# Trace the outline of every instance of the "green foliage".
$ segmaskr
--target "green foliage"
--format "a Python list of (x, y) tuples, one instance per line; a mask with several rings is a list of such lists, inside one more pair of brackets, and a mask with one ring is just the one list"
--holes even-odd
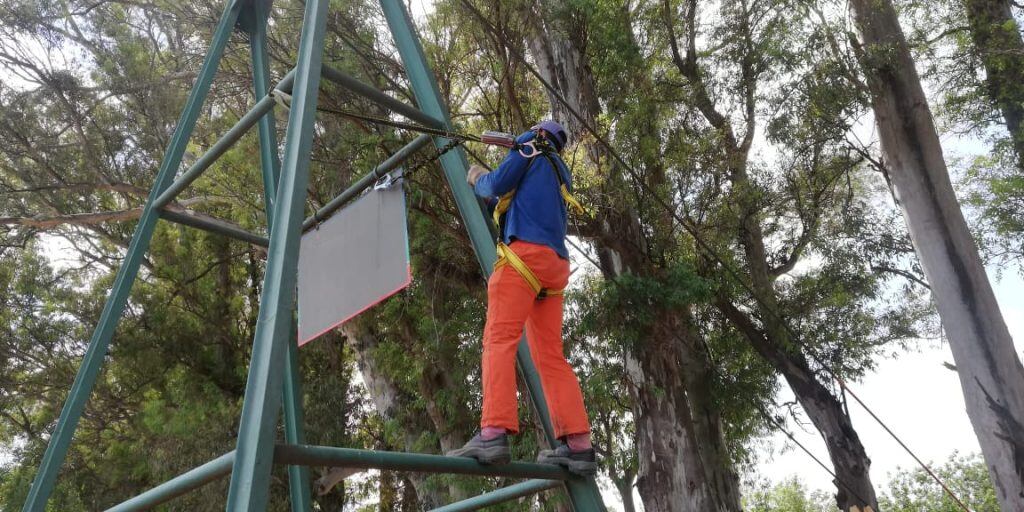
[(702, 278), (688, 264), (680, 263), (665, 269), (663, 274), (655, 276), (640, 276), (633, 274), (627, 274), (610, 281), (593, 278), (585, 287), (586, 293), (578, 295), (578, 305), (582, 311), (579, 328), (592, 332), (618, 344), (628, 344), (647, 337), (650, 330), (662, 316), (672, 311), (708, 301), (712, 291), (708, 282)]
[(1015, 169), (1000, 165), (995, 161), (996, 157), (981, 156), (971, 162), (962, 185), (965, 193), (965, 202), (974, 208), (976, 229), (980, 234), (981, 246), (990, 260), (1004, 267), (1012, 265), (1017, 267), (1019, 272), (1024, 272), (1024, 267), (1018, 264), (1024, 260), (1024, 212), (1024, 177)]
[[(879, 497), (880, 510), (896, 512), (954, 512), (963, 510), (922, 468), (899, 470), (891, 476), (887, 488)], [(933, 470), (965, 504), (970, 510), (980, 512), (998, 512), (999, 506), (985, 464), (980, 454), (964, 455), (954, 453), (940, 466), (931, 465)], [(796, 475), (774, 485), (760, 480), (744, 495), (744, 509), (753, 512), (829, 512), (835, 510), (834, 499), (820, 491), (810, 491)]]
[[(932, 512), (954, 512), (962, 509), (922, 468), (899, 471), (892, 479), (889, 491), (880, 500), (879, 504), (882, 509), (897, 512), (913, 512), (925, 510)], [(962, 455), (954, 453), (942, 466), (932, 468), (936, 473), (967, 506), (970, 510), (980, 512), (997, 512), (1000, 508), (986, 466), (980, 455)]]
[(744, 496), (744, 510), (751, 512), (830, 512), (836, 509), (830, 498), (826, 494), (819, 492), (810, 493), (799, 479), (794, 476), (773, 486), (763, 481), (753, 490)]

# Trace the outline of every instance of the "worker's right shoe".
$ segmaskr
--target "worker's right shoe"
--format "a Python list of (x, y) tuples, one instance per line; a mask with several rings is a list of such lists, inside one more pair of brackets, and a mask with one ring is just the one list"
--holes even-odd
[(589, 449), (581, 451), (574, 451), (570, 449), (568, 445), (563, 444), (552, 450), (543, 450), (538, 454), (537, 462), (545, 464), (553, 464), (565, 467), (573, 474), (584, 476), (591, 476), (597, 473), (596, 455), (594, 449)]
[(507, 435), (502, 434), (494, 438), (485, 440), (481, 434), (477, 434), (461, 448), (450, 451), (446, 453), (447, 456), (456, 457), (466, 457), (473, 458), (483, 464), (506, 464), (511, 461), (511, 457)]

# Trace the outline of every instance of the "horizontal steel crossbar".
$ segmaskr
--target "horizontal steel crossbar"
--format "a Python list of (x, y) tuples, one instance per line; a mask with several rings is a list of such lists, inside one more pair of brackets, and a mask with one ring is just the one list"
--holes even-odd
[(269, 239), (264, 236), (249, 232), (215, 218), (211, 218), (207, 219), (170, 210), (164, 209), (160, 211), (160, 216), (164, 219), (184, 225), (204, 230), (263, 247), (269, 247)]
[(322, 65), (322, 77), (333, 82), (350, 91), (366, 98), (388, 109), (405, 117), (419, 122), (431, 128), (444, 128), (443, 122), (425, 113), (420, 110), (390, 96), (342, 72), (327, 65)]
[(275, 464), (307, 465), (342, 467), (367, 468), (430, 473), (463, 474), (498, 477), (531, 478), (550, 480), (567, 480), (573, 477), (564, 468), (554, 465), (518, 462), (501, 465), (484, 465), (470, 458), (423, 454), (365, 450), (321, 446), (301, 445), (280, 445), (275, 446), (274, 459)]
[(235, 452), (231, 451), (215, 459), (178, 476), (164, 483), (107, 510), (106, 512), (130, 512), (146, 510), (171, 500), (219, 479), (231, 473)]
[(396, 168), (422, 147), (430, 143), (431, 137), (427, 135), (420, 135), (383, 162), (378, 165), (374, 169), (314, 213), (303, 222), (303, 231), (307, 230), (326, 219), (333, 213), (389, 172)]
[[(275, 105), (275, 100), (270, 94), (259, 100), (245, 115), (214, 144), (184, 173), (173, 182), (154, 202), (155, 208), (161, 208), (173, 201), (176, 196), (198, 178), (220, 157), (248, 132), (265, 115), (272, 111)], [(276, 88), (283, 91), (287, 91), (291, 89), (294, 78), (294, 69), (280, 81)]]
[(562, 482), (554, 480), (540, 480), (534, 479), (502, 488), (431, 510), (430, 512), (465, 512), (478, 510), (482, 508), (519, 498), (532, 495), (542, 491), (563, 486)]

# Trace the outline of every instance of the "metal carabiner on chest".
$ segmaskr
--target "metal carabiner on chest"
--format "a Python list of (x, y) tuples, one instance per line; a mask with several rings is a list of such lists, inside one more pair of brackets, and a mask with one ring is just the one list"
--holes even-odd
[(542, 153), (542, 150), (537, 148), (534, 139), (526, 142), (518, 144), (516, 148), (521, 156), (528, 159), (535, 157)]

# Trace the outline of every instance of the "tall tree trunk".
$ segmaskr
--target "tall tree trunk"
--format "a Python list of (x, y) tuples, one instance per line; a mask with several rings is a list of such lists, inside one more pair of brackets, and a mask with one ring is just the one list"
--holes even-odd
[(817, 378), (802, 354), (786, 350), (758, 328), (751, 318), (723, 297), (717, 304), (719, 309), (751, 343), (757, 352), (782, 374), (802, 407), (824, 440), (837, 477), (834, 483), (837, 488), (836, 503), (839, 509), (846, 511), (856, 507), (862, 511), (869, 505), (874, 510), (879, 510), (876, 494), (869, 473), (870, 461), (856, 431), (841, 404), (835, 397)]
[[(341, 329), (356, 353), (358, 366), (369, 394), (379, 414), (388, 418), (404, 418), (403, 411), (407, 411), (412, 401), (387, 375), (377, 361), (374, 352), (378, 344), (377, 336), (365, 325), (366, 320), (356, 319), (345, 324)], [(421, 474), (411, 474), (407, 477), (415, 488), (420, 502), (427, 509), (439, 507), (451, 501), (438, 489), (428, 483), (426, 477)], [(413, 423), (406, 422), (404, 437), (404, 448), (409, 451), (415, 444), (419, 435), (415, 433), (430, 427), (421, 421)]]
[[(717, 408), (711, 398), (706, 379), (700, 379), (710, 364), (707, 354), (694, 348), (701, 345), (689, 311), (671, 312), (643, 339), (637, 340), (626, 353), (627, 373), (633, 384), (631, 391), (636, 429), (639, 466), (637, 483), (645, 510), (652, 512), (681, 510), (699, 512), (740, 511), (738, 477), (733, 468)], [(553, 95), (549, 94), (553, 112), (576, 137), (586, 137), (587, 158), (606, 171), (607, 189), (618, 210), (605, 215), (590, 229), (605, 278), (614, 279), (628, 273), (656, 275), (640, 216), (625, 194), (629, 188), (606, 148), (589, 138), (584, 125)], [(550, 21), (546, 16), (535, 15), (537, 34), (527, 40), (541, 74), (591, 126), (598, 127), (597, 118), (601, 110), (593, 75), (585, 56), (585, 27), (566, 28)], [(638, 135), (658, 138), (657, 122), (652, 118), (649, 133)], [(653, 166), (644, 174), (649, 177), (664, 172)]]
[(987, 92), (992, 103), (1001, 113), (1012, 138), (1019, 169), (1024, 172), (1024, 47), (1019, 24), (1013, 16), (1010, 0), (964, 0), (972, 40), (976, 51), (985, 67)]
[(701, 341), (688, 311), (682, 311), (674, 315), (667, 315), (641, 343), (647, 345), (644, 350), (628, 352), (626, 358), (627, 373), (632, 381), (631, 391), (637, 413), (636, 424), (637, 445), (640, 456), (638, 487), (646, 510), (723, 511), (739, 510), (738, 477), (733, 469), (724, 438), (721, 417), (711, 397), (710, 383), (712, 376), (706, 359), (698, 356), (703, 354)]
[(1024, 510), (1024, 371), (953, 190), (932, 116), (899, 21), (890, 0), (851, 0), (851, 6), (863, 41), (862, 62), (870, 90), (883, 153), (917, 253), (929, 282), (957, 368), (967, 408), (1003, 510)]

